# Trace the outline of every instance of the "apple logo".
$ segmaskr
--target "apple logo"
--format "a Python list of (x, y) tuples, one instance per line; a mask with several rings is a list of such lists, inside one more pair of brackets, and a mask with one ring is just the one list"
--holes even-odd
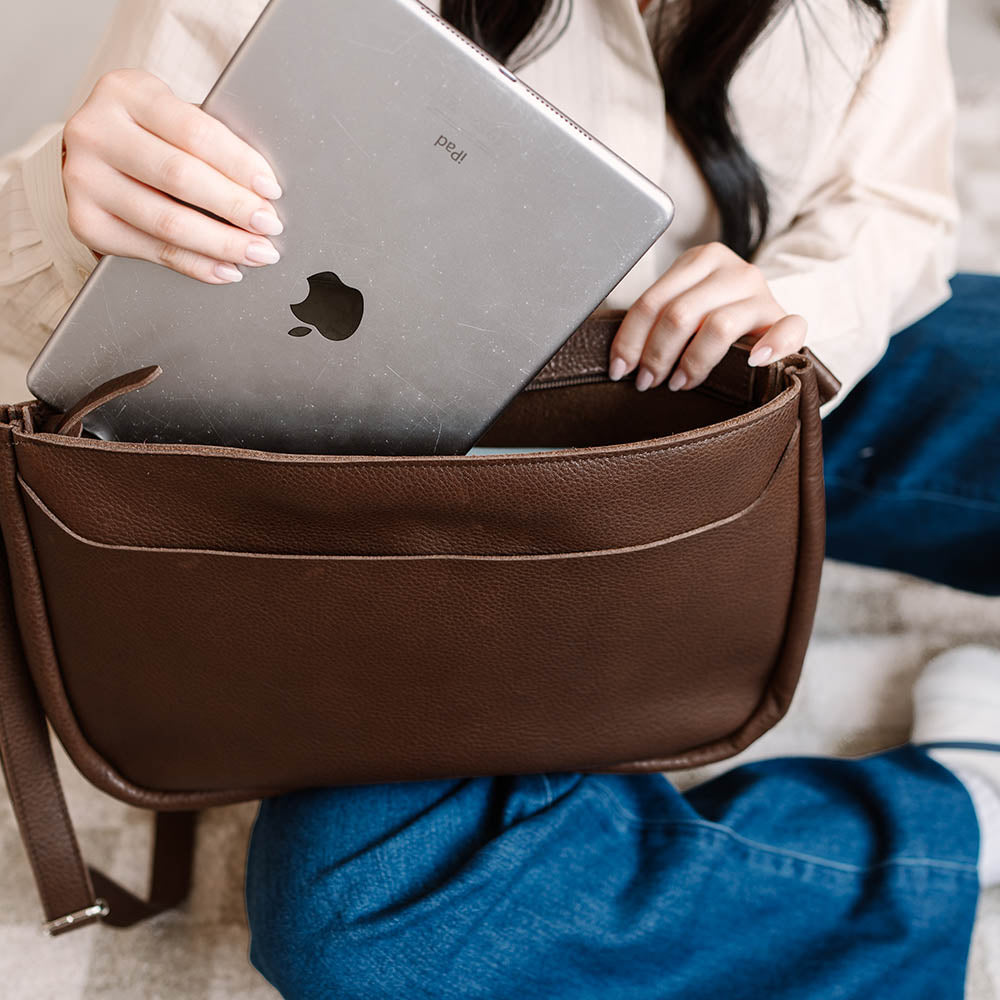
[(333, 272), (325, 271), (307, 277), (309, 292), (304, 301), (289, 305), (297, 319), (312, 326), (298, 327), (288, 331), (290, 336), (305, 337), (314, 326), (324, 338), (333, 341), (342, 341), (353, 335), (360, 326), (364, 310), (364, 296), (360, 290), (347, 285)]

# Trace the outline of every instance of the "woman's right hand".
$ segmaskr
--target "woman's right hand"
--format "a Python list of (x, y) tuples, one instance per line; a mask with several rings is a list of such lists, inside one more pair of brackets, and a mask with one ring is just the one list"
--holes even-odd
[[(283, 228), (270, 201), (282, 195), (272, 169), (264, 157), (212, 115), (178, 98), (160, 78), (139, 69), (127, 68), (104, 73), (81, 108), (65, 123), (63, 177), (70, 229), (79, 240), (99, 255), (110, 254), (148, 260), (208, 283), (220, 284), (243, 279), (235, 264), (257, 266), (278, 261), (279, 254), (267, 236), (280, 234)], [(212, 212), (221, 222), (174, 200), (169, 195)]]

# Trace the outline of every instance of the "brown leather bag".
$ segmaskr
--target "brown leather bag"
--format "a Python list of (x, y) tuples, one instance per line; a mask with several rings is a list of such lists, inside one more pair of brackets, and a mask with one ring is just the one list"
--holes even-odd
[[(5, 775), (52, 934), (99, 919), (124, 926), (180, 901), (188, 890), (195, 811), (310, 786), (561, 770), (646, 771), (688, 767), (724, 758), (746, 747), (783, 717), (795, 688), (812, 624), (824, 550), (824, 501), (819, 407), (840, 385), (807, 350), (762, 369), (747, 366), (748, 343), (740, 341), (698, 390), (636, 392), (630, 379), (612, 383), (605, 372), (609, 346), (624, 313), (594, 313), (498, 418), (480, 445), (558, 445), (562, 450), (530, 454), (396, 457), (287, 455), (213, 446), (108, 442), (80, 435), (87, 411), (157, 377), (156, 367), (116, 378), (61, 415), (37, 401), (0, 407), (0, 520), (9, 573), (1, 572), (0, 739)], [(77, 768), (97, 787), (127, 803), (157, 811), (157, 836), (150, 901), (137, 899), (82, 862), (53, 763), (46, 717)]]

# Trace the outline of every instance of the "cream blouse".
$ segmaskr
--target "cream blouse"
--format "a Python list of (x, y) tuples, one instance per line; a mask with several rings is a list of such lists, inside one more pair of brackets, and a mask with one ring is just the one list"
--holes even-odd
[[(889, 337), (947, 299), (956, 261), (958, 211), (953, 185), (953, 140), (956, 104), (946, 42), (946, 0), (890, 0), (890, 39), (876, 49), (874, 21), (860, 15), (848, 0), (814, 0), (792, 5), (770, 26), (742, 63), (729, 90), (735, 122), (768, 187), (772, 216), (766, 240), (755, 258), (781, 306), (808, 319), (808, 344), (844, 382), (844, 390), (822, 410), (825, 416), (883, 355)], [(667, 115), (650, 38), (660, 0), (641, 11), (637, 0), (574, 0), (568, 27), (556, 43), (516, 71), (521, 78), (670, 194), (678, 207), (674, 223), (605, 299), (605, 306), (628, 309), (685, 248), (719, 238), (719, 216), (706, 185)], [(69, 230), (61, 169), (61, 120), (41, 126), (24, 146), (0, 159), (0, 401), (30, 399), (23, 381), (26, 370), (98, 260)], [(81, 106), (100, 75), (114, 68), (139, 67), (161, 77), (181, 99), (200, 104), (260, 13), (266, 0), (122, 0), (66, 110), (67, 119)]]

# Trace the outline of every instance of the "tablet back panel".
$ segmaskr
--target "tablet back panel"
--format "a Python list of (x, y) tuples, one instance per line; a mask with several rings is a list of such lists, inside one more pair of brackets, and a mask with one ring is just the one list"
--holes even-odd
[(674, 206), (664, 193), (416, 0), (271, 0), (201, 106), (268, 158), (285, 193), (275, 204), (286, 229), (272, 240), (282, 255), (278, 264), (245, 268), (242, 283), (211, 286), (151, 262), (107, 255), (100, 261), (31, 368), (27, 385), (36, 396), (62, 409), (111, 376), (156, 363), (165, 371), (154, 383), (98, 408), (85, 422), (86, 430), (109, 439), (220, 444), (286, 453), (463, 454), (581, 321), (597, 306), (669, 224)]

